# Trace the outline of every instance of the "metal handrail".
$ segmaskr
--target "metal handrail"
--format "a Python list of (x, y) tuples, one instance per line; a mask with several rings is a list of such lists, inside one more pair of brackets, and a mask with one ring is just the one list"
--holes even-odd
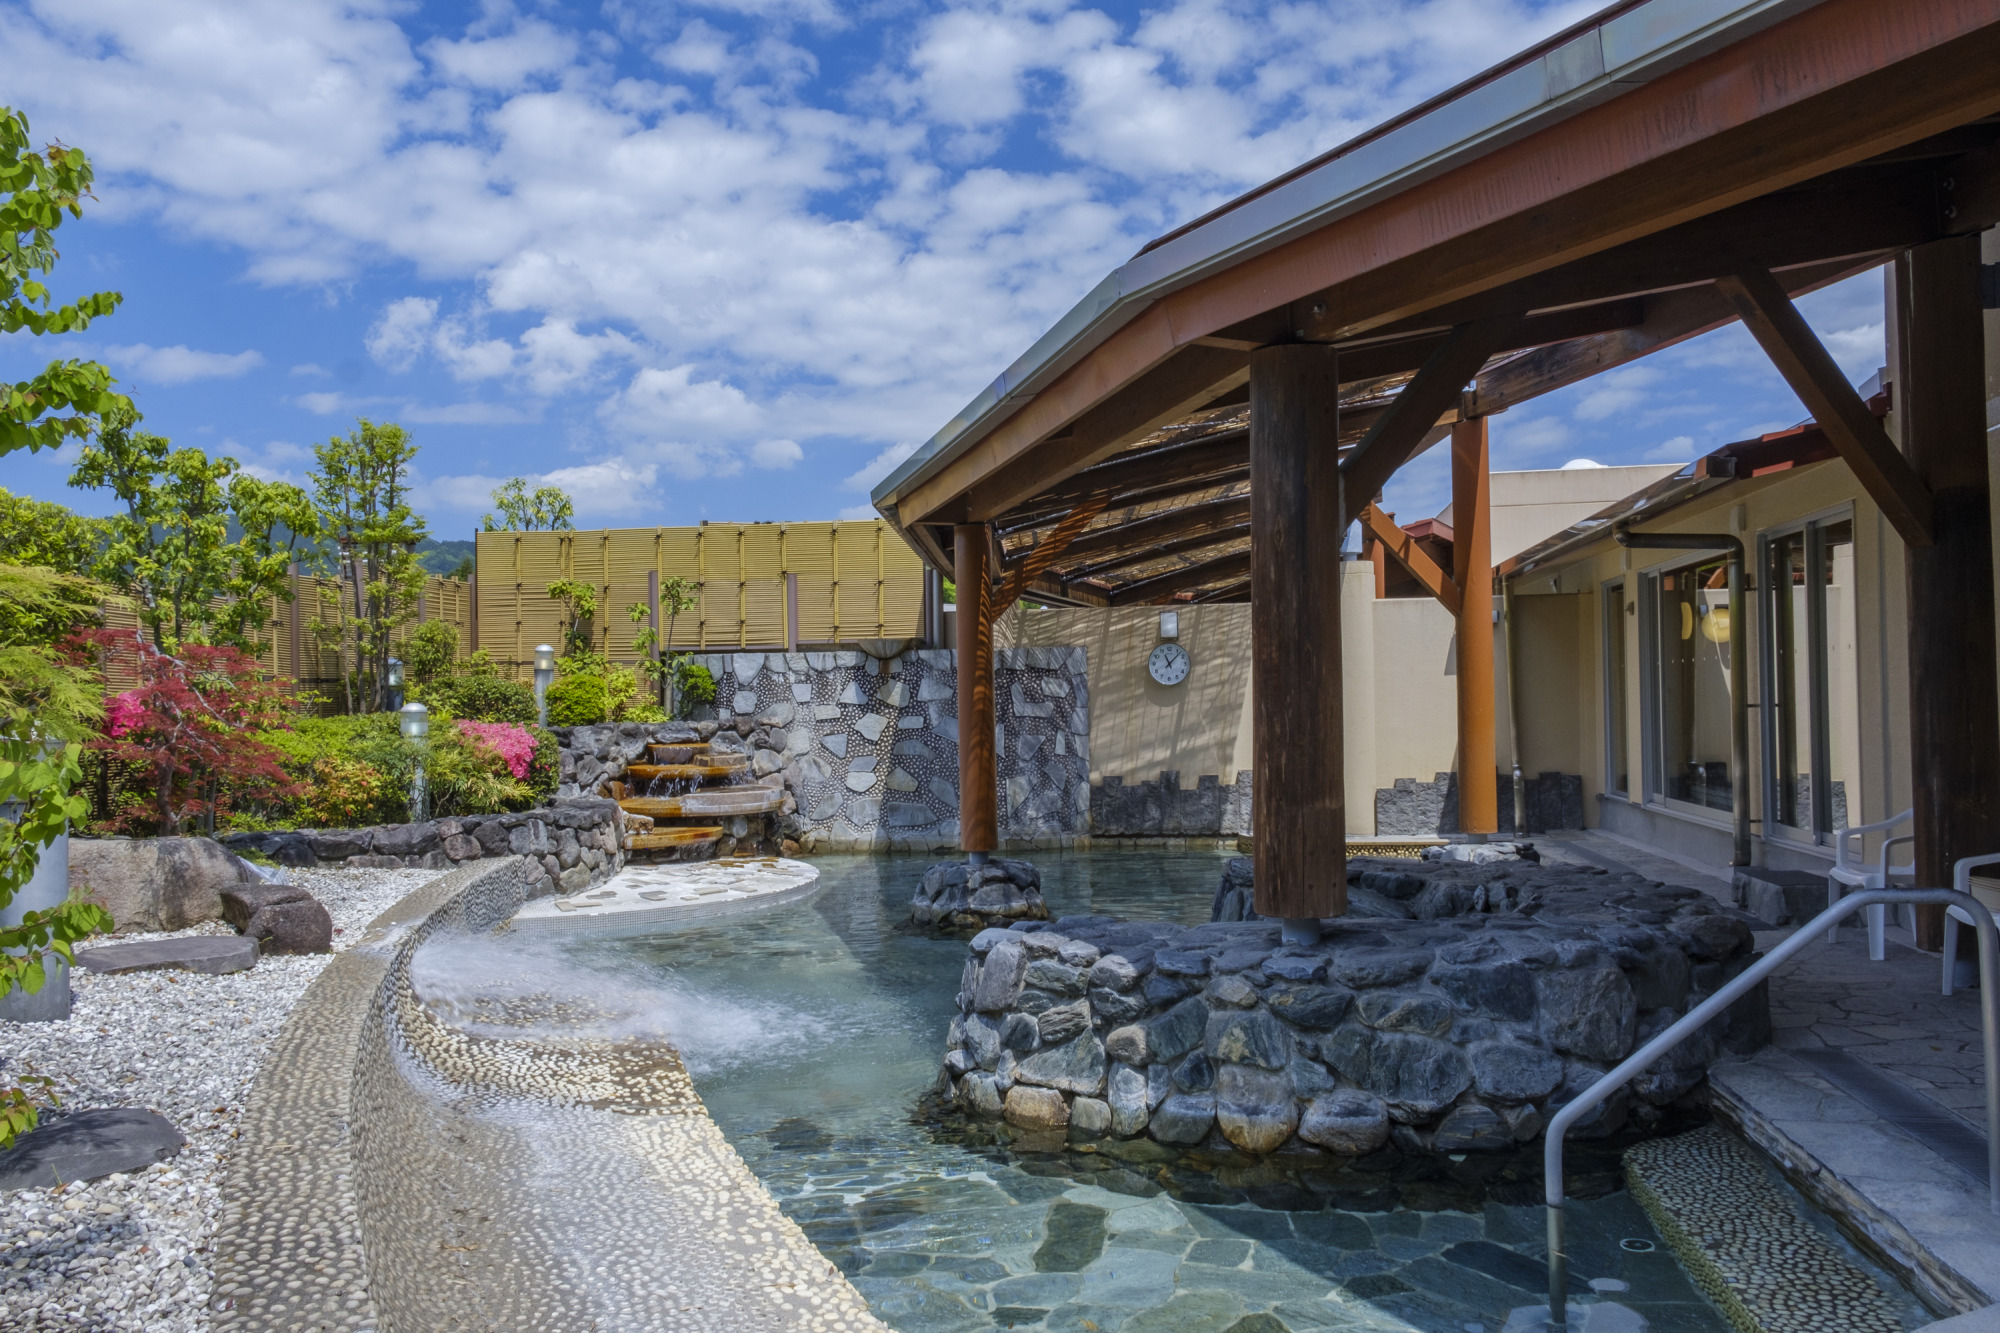
[(1993, 914), (1969, 894), (1950, 889), (1873, 889), (1841, 898), (1751, 966), (1569, 1102), (1549, 1122), (1545, 1146), (1545, 1176), (1549, 1256), (1549, 1331), (1559, 1333), (1566, 1331), (1567, 1256), (1564, 1250), (1564, 1190), (1562, 1165), (1564, 1136), (1577, 1120), (1735, 1002), (1787, 960), (1811, 945), (1817, 936), (1857, 910), (1876, 904), (1927, 904), (1954, 905), (1970, 909), (1978, 934), (1982, 973), (1982, 1021), (1986, 1090), (1989, 1209), (2000, 1215), (2000, 931)]

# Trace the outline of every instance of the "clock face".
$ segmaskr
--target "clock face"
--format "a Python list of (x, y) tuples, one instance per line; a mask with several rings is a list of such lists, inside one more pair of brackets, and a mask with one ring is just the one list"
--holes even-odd
[(1153, 680), (1163, 685), (1177, 685), (1186, 679), (1191, 668), (1191, 660), (1187, 652), (1180, 644), (1173, 642), (1163, 642), (1154, 648), (1148, 658), (1148, 671)]

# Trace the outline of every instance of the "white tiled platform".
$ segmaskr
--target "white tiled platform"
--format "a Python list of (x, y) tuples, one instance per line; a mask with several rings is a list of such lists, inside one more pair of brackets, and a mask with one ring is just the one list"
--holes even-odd
[(749, 857), (697, 862), (629, 867), (602, 884), (577, 894), (528, 901), (509, 923), (516, 929), (645, 931), (803, 900), (819, 889), (819, 871), (807, 863), (783, 858)]

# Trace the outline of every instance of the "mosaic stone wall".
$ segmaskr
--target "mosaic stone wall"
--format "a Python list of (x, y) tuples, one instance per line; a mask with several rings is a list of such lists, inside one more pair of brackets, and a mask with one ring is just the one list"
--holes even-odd
[[(753, 779), (780, 778), (794, 805), (779, 821), (783, 834), (805, 851), (876, 848), (952, 851), (958, 842), (958, 725), (956, 652), (948, 650), (912, 650), (884, 660), (857, 651), (717, 654), (698, 657), (717, 681), (714, 744), (727, 746), (732, 736), (750, 752)], [(1001, 833), (1012, 846), (1052, 846), (1089, 832), (1091, 794), (1088, 776), (1089, 697), (1086, 656), (1081, 647), (1033, 647), (996, 650), (996, 737)]]

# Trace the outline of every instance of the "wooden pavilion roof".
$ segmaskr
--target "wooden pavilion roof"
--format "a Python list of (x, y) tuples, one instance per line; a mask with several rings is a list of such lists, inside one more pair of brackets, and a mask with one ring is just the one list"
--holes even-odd
[[(1250, 353), (1271, 342), (1316, 341), (1338, 348), (1343, 491), (1349, 516), (1461, 416), (1492, 414), (1742, 318), (1784, 320), (1783, 301), (1883, 263), (1902, 249), (2000, 223), (2000, 0), (1627, 0), (1145, 248), (874, 492), (875, 506), (936, 564), (949, 569), (952, 523), (989, 523), (1003, 576), (1011, 571), (1030, 597), (1086, 605), (1248, 598), (1247, 382)], [(1821, 413), (1842, 453), (1910, 539), (1923, 540), (1926, 499), (1833, 413)], [(1824, 368), (1788, 369), (1795, 387)]]

